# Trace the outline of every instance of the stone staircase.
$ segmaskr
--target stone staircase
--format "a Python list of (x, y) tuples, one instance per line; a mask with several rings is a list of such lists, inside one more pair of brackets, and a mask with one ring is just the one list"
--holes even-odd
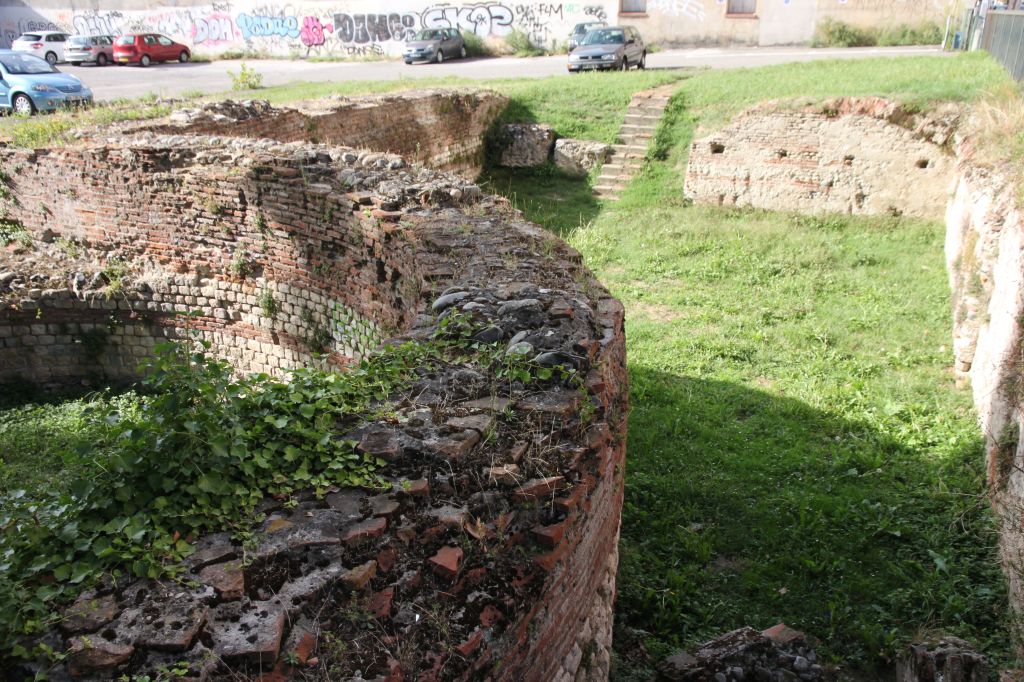
[(634, 94), (608, 161), (602, 166), (594, 188), (594, 194), (604, 199), (617, 200), (619, 194), (640, 170), (649, 145), (674, 88), (672, 84)]

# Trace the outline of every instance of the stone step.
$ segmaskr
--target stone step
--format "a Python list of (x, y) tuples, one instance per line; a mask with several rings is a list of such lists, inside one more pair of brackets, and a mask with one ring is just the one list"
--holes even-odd
[(647, 144), (612, 144), (612, 149), (615, 154), (624, 153), (622, 154), (636, 153), (645, 154), (647, 149)]
[(661, 118), (661, 116), (659, 115), (627, 113), (625, 118), (624, 125), (631, 125), (648, 126), (655, 129)]
[(620, 128), (620, 133), (646, 134), (649, 135), (655, 132), (657, 126), (653, 125), (641, 125), (625, 123)]

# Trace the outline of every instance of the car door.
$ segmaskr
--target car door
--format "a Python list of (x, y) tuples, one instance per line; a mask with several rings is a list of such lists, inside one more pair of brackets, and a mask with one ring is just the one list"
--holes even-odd
[(141, 53), (149, 56), (151, 61), (160, 61), (159, 46), (156, 36), (152, 34), (147, 34), (142, 36)]
[(459, 52), (455, 35), (455, 29), (449, 29), (444, 29), (443, 36), (442, 47), (446, 57), (449, 58), (453, 58), (458, 56)]
[(637, 63), (640, 57), (636, 38), (636, 32), (631, 28), (627, 28), (626, 33), (626, 43), (625, 48), (628, 64), (632, 65)]
[(1, 64), (0, 67), (0, 109), (7, 109), (11, 106), (10, 95), (10, 84), (7, 78), (7, 74)]
[(177, 60), (176, 44), (170, 39), (165, 36), (161, 35), (156, 37), (159, 44), (160, 56), (160, 60), (165, 61)]
[(64, 34), (54, 34), (48, 34), (45, 39), (47, 46), (47, 51), (53, 51), (57, 56), (58, 62), (65, 62), (64, 51), (65, 44), (68, 36)]

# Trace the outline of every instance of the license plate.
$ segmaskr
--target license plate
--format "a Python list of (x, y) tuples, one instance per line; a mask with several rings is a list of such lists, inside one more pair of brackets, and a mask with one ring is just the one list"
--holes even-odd
[(121, 57), (117, 59), (117, 61), (126, 63), (130, 61), (130, 58), (125, 57)]

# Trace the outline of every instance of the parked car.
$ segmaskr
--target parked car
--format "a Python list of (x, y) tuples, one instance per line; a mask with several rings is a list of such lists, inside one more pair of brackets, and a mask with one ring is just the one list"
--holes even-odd
[(403, 57), (406, 64), (410, 64), (414, 61), (434, 61), (441, 64), (445, 59), (457, 57), (465, 58), (467, 54), (463, 37), (458, 29), (448, 28), (424, 29), (413, 36), (406, 44)]
[(0, 111), (28, 115), (41, 111), (52, 111), (63, 107), (91, 105), (93, 101), (93, 92), (73, 75), (61, 73), (45, 59), (27, 53), (11, 50), (0, 50)]
[(569, 36), (568, 41), (568, 50), (571, 51), (578, 46), (583, 37), (591, 30), (599, 27), (603, 27), (607, 25), (605, 21), (591, 21), (576, 24)]
[(153, 62), (159, 62), (178, 61), (182, 63), (188, 62), (191, 57), (190, 49), (185, 45), (178, 43), (163, 35), (152, 33), (142, 33), (140, 34), (127, 34), (119, 37), (114, 41), (113, 54), (115, 61), (119, 63), (138, 63), (141, 67), (146, 67)]
[(85, 63), (94, 63), (99, 67), (113, 62), (113, 45), (115, 38), (109, 35), (93, 36), (86, 36), (76, 35), (68, 38), (65, 48), (65, 60), (75, 66)]
[(12, 42), (12, 50), (29, 53), (44, 59), (52, 65), (65, 61), (65, 44), (68, 37), (67, 33), (52, 31), (37, 31), (23, 34)]
[(569, 53), (568, 68), (570, 74), (585, 70), (606, 70), (610, 69), (627, 70), (631, 65), (643, 70), (646, 62), (646, 47), (638, 31), (632, 27), (617, 26), (593, 29), (584, 36), (579, 45)]

